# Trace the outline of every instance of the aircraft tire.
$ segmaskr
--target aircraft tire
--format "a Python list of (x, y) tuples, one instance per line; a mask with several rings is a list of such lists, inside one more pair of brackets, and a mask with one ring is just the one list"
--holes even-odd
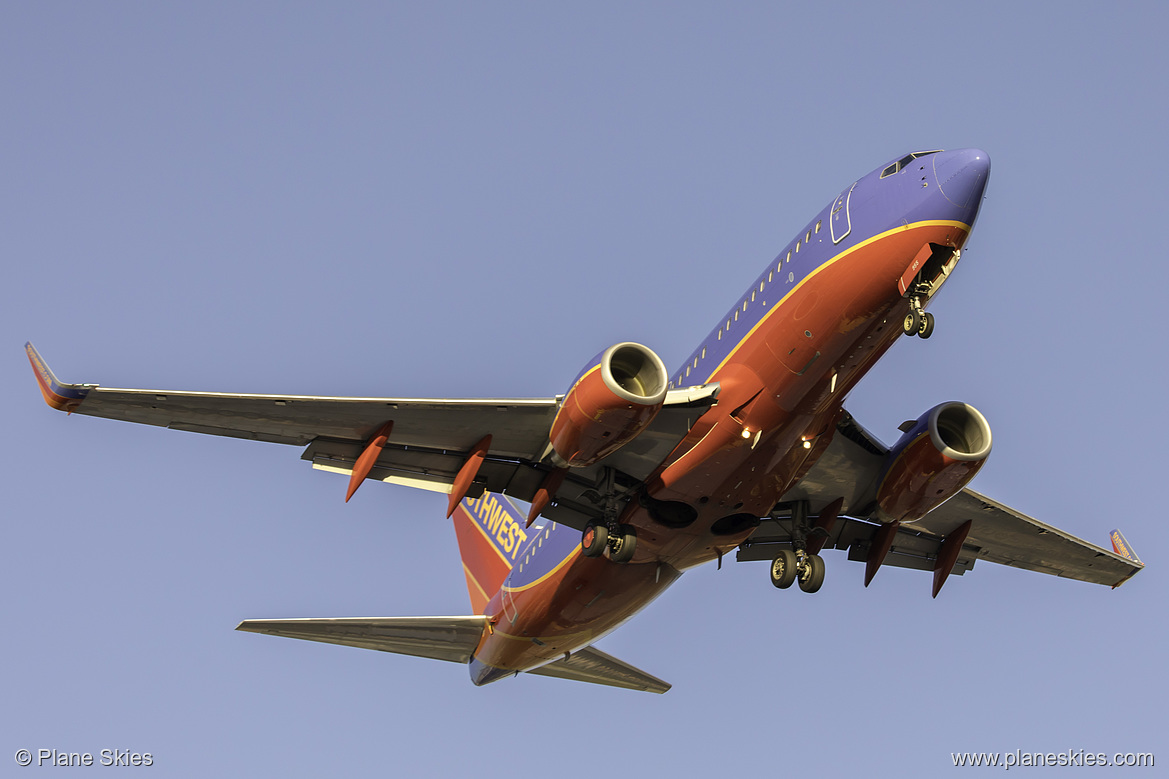
[(591, 524), (583, 531), (581, 544), (582, 550), (582, 554), (586, 557), (600, 557), (604, 552), (608, 545), (608, 532), (606, 526)]
[(911, 310), (905, 316), (903, 323), (903, 330), (904, 334), (912, 336), (920, 333), (922, 325), (922, 319), (916, 310)]
[(780, 589), (788, 589), (797, 579), (797, 562), (795, 553), (791, 550), (784, 549), (779, 551), (770, 568), (770, 576), (773, 586)]
[(918, 334), (922, 339), (927, 339), (933, 334), (935, 319), (933, 314), (927, 312), (924, 315)]
[(820, 589), (824, 581), (826, 569), (823, 559), (818, 555), (809, 555), (807, 559), (804, 574), (799, 577), (798, 581), (800, 589), (807, 593), (815, 593)]

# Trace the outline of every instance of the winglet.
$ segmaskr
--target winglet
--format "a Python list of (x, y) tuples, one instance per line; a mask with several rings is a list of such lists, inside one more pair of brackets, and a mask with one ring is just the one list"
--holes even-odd
[(1114, 529), (1110, 534), (1113, 550), (1119, 555), (1143, 567), (1143, 564), (1119, 529)]
[(70, 414), (79, 407), (86, 397), (89, 391), (94, 385), (85, 385), (65, 384), (58, 381), (56, 377), (32, 344), (28, 342), (25, 346), (26, 352), (44, 398), (47, 404), (52, 408), (65, 411)]

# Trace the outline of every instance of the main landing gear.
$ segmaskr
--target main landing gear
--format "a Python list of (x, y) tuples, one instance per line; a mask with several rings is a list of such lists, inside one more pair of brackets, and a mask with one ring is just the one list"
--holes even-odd
[(930, 286), (926, 284), (918, 284), (909, 298), (910, 308), (903, 321), (903, 331), (905, 335), (911, 336), (916, 335), (924, 339), (928, 338), (932, 335), (934, 328), (934, 315), (924, 311), (921, 301), (921, 296), (928, 293)]
[(612, 533), (607, 525), (590, 524), (584, 531), (582, 535), (582, 554), (587, 557), (601, 557), (608, 548), (610, 560), (617, 563), (626, 563), (633, 559), (636, 548), (636, 531), (632, 526), (621, 524), (614, 524)]
[(787, 589), (794, 583), (798, 582), (800, 589), (807, 593), (815, 593), (820, 589), (824, 581), (826, 569), (823, 559), (816, 552), (809, 552), (808, 536), (813, 534), (813, 547), (818, 551), (827, 533), (819, 528), (812, 528), (807, 518), (808, 506), (807, 501), (797, 501), (791, 505), (792, 539), (793, 549), (781, 549), (772, 563), (770, 573), (771, 582), (776, 588)]
[(797, 581), (801, 590), (808, 593), (815, 593), (820, 589), (824, 581), (826, 569), (823, 559), (817, 554), (809, 554), (804, 550), (795, 551), (786, 549), (781, 551), (772, 563), (770, 574), (772, 584), (779, 589), (787, 589)]
[(604, 522), (600, 524), (589, 524), (582, 533), (582, 554), (586, 557), (601, 557), (608, 548), (610, 560), (617, 563), (626, 563), (633, 559), (636, 548), (636, 531), (632, 526), (617, 523), (618, 506), (612, 469), (608, 469), (605, 478), (605, 515)]

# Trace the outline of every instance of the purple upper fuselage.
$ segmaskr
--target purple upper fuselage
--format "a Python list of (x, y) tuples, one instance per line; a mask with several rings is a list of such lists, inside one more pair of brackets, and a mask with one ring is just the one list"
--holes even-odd
[[(956, 221), (974, 227), (991, 168), (989, 154), (975, 148), (946, 151), (909, 153), (857, 180), (809, 221), (747, 290), (738, 303), (671, 377), (671, 388), (702, 384), (740, 341), (769, 312), (765, 306), (748, 307), (736, 321), (734, 313), (763, 284), (777, 280), (792, 288), (833, 257), (900, 225), (925, 221)], [(730, 322), (730, 329), (717, 337), (725, 322)]]

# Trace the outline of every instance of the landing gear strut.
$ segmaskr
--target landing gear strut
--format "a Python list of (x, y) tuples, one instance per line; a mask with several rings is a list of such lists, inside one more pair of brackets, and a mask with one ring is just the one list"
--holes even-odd
[(815, 593), (820, 589), (824, 581), (826, 567), (822, 558), (817, 554), (807, 553), (807, 535), (812, 531), (807, 520), (807, 501), (797, 501), (791, 505), (792, 537), (793, 550), (781, 549), (771, 564), (770, 576), (771, 582), (776, 588), (787, 589), (797, 581), (801, 590), (808, 593)]
[(921, 301), (922, 295), (927, 294), (930, 288), (928, 284), (918, 284), (909, 296), (910, 310), (906, 315), (903, 321), (903, 333), (910, 336), (916, 335), (924, 339), (930, 338), (934, 329), (934, 315), (924, 311)]
[(607, 469), (605, 479), (605, 514), (603, 524), (591, 523), (583, 530), (581, 546), (584, 557), (601, 557), (608, 550), (610, 560), (617, 563), (626, 563), (633, 559), (636, 548), (636, 532), (633, 526), (617, 523), (618, 502), (614, 484), (614, 477), (612, 469)]

